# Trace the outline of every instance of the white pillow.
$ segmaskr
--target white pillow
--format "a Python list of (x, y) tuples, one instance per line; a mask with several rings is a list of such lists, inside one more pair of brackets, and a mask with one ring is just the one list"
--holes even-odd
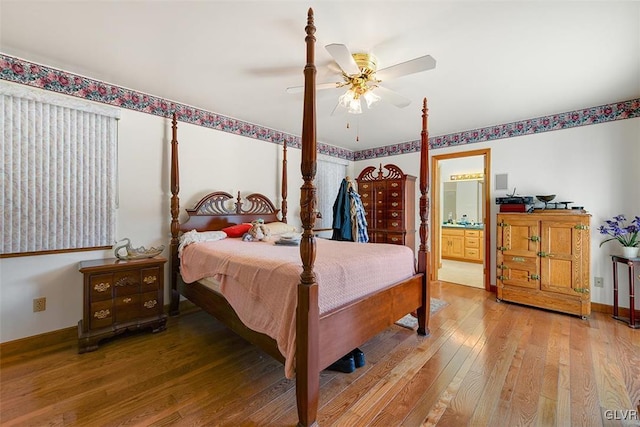
[(190, 244), (194, 243), (221, 240), (227, 237), (226, 233), (222, 231), (213, 231), (199, 232), (196, 230), (190, 230), (180, 236), (179, 241), (178, 253), (181, 257), (182, 250)]
[(296, 227), (286, 223), (277, 221), (279, 222), (274, 222), (264, 224), (269, 230), (271, 235), (281, 235), (287, 233), (296, 232)]

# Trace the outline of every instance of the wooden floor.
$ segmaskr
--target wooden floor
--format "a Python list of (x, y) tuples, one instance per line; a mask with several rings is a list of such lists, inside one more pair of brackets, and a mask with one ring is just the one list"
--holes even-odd
[[(454, 426), (564, 426), (639, 425), (640, 421), (621, 422), (620, 418), (633, 416), (640, 399), (640, 332), (597, 312), (587, 320), (495, 301), (495, 296), (479, 289), (442, 283), (433, 285), (433, 295), (449, 303), (432, 318), (431, 337), (420, 337), (410, 330), (394, 325), (363, 346), (368, 364), (351, 374), (324, 371), (321, 375), (320, 426), (418, 426), (425, 425)], [(284, 379), (282, 365), (243, 341), (202, 311), (170, 319), (167, 331), (156, 334), (140, 333), (107, 341), (95, 352), (77, 355), (75, 343), (51, 345), (29, 353), (2, 358), (0, 374), (0, 419), (2, 426), (51, 425), (186, 425), (250, 425), (293, 426), (296, 422), (294, 381)]]

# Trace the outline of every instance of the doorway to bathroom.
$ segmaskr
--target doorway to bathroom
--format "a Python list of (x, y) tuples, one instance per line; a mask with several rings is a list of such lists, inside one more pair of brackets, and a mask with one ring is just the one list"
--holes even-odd
[(488, 221), (490, 194), (490, 149), (482, 149), (436, 156), (432, 156), (431, 181), (432, 206), (431, 204), (432, 232), (431, 249), (432, 280), (438, 280), (490, 290), (488, 268), (490, 257), (489, 246), (491, 228)]

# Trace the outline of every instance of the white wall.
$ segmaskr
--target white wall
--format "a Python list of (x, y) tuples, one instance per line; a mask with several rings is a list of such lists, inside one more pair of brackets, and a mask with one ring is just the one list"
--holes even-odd
[[(603, 238), (597, 230), (604, 220), (618, 214), (626, 214), (629, 218), (640, 214), (640, 118), (636, 118), (600, 124), (455, 147), (432, 150), (429, 155), (438, 155), (487, 148), (491, 148), (491, 210), (488, 220), (495, 225), (498, 207), (494, 202), (496, 196), (504, 196), (508, 191), (494, 191), (495, 174), (508, 173), (509, 191), (516, 187), (520, 195), (557, 194), (557, 200), (567, 200), (583, 206), (591, 215), (591, 300), (595, 302), (609, 305), (613, 304), (611, 253), (620, 253), (616, 243), (611, 242), (599, 247)], [(367, 166), (392, 163), (400, 167), (405, 173), (418, 176), (419, 170), (419, 152), (386, 158), (358, 161), (355, 165), (356, 174)], [(628, 307), (628, 290), (626, 286), (620, 286), (620, 306)], [(491, 283), (495, 285), (495, 252), (490, 254)], [(604, 288), (593, 288), (593, 276), (603, 277)], [(620, 271), (621, 284), (628, 284), (626, 271)], [(490, 247), (496, 247), (495, 226), (493, 226)], [(636, 301), (636, 307), (640, 307), (640, 301)], [(419, 217), (415, 225), (419, 227)]]
[[(119, 127), (119, 206), (117, 214), (117, 238), (129, 237), (134, 246), (155, 246), (163, 244), (167, 247), (162, 255), (169, 258), (170, 225), (170, 155), (171, 125), (168, 119), (123, 109)], [(82, 276), (76, 268), (80, 260), (114, 257), (112, 251), (92, 251), (0, 259), (0, 343), (73, 326), (82, 318)], [(281, 201), (280, 191), (282, 146), (184, 123), (178, 123), (178, 135), (180, 154), (180, 181), (181, 221), (185, 218), (184, 207), (192, 207), (204, 194), (221, 189), (235, 195), (239, 190), (245, 195), (251, 192), (263, 193), (279, 206)], [(300, 150), (288, 149), (288, 221), (299, 226), (300, 172)], [(37, 297), (47, 297), (47, 308), (45, 312), (32, 313), (32, 300)], [(168, 303), (168, 279), (165, 285), (165, 303)]]
[[(592, 301), (612, 305), (612, 275), (609, 254), (617, 249), (613, 242), (599, 249), (600, 236), (596, 230), (603, 220), (617, 214), (640, 215), (640, 118), (608, 123), (432, 151), (436, 155), (489, 147), (491, 151), (491, 174), (508, 173), (510, 189), (517, 187), (520, 194), (556, 193), (559, 199), (573, 201), (584, 206), (592, 215), (591, 276), (604, 277), (604, 289), (592, 288)], [(129, 237), (136, 246), (169, 245), (170, 156), (171, 120), (123, 109), (119, 127), (119, 200), (117, 238)], [(82, 276), (76, 269), (80, 260), (113, 257), (111, 250), (0, 259), (0, 343), (76, 325), (82, 316)], [(281, 146), (184, 123), (179, 123), (180, 161), (180, 190), (181, 208), (190, 207), (206, 193), (215, 190), (251, 192), (260, 192), (280, 204)], [(299, 226), (300, 150), (290, 149), (288, 153), (289, 185), (289, 221)], [(413, 153), (388, 158), (357, 162), (349, 168), (349, 174), (356, 177), (365, 166), (395, 163), (406, 173), (418, 176), (419, 154)], [(47, 297), (47, 311), (32, 313), (32, 299), (41, 296)], [(491, 253), (491, 280), (495, 285), (495, 254)], [(628, 306), (628, 292), (622, 287), (621, 306)], [(497, 208), (494, 204), (489, 219), (495, 224)], [(492, 198), (505, 193), (492, 191)], [(495, 237), (491, 236), (491, 246), (495, 247)], [(620, 283), (627, 283), (623, 272)], [(164, 296), (168, 300), (168, 285)]]

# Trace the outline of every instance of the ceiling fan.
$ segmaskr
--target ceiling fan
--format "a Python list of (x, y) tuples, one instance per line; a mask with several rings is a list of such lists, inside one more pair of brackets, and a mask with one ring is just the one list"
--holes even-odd
[[(429, 55), (419, 57), (378, 70), (377, 65), (377, 59), (372, 53), (353, 53), (343, 44), (330, 44), (325, 47), (341, 69), (343, 81), (339, 82), (321, 83), (316, 85), (316, 89), (322, 89), (348, 87), (347, 91), (339, 97), (338, 105), (345, 107), (349, 113), (358, 114), (362, 113), (361, 98), (365, 99), (368, 109), (382, 99), (400, 108), (410, 105), (410, 100), (399, 94), (380, 85), (383, 81), (435, 68), (436, 62), (434, 58)], [(287, 93), (302, 92), (303, 86), (287, 87)]]

